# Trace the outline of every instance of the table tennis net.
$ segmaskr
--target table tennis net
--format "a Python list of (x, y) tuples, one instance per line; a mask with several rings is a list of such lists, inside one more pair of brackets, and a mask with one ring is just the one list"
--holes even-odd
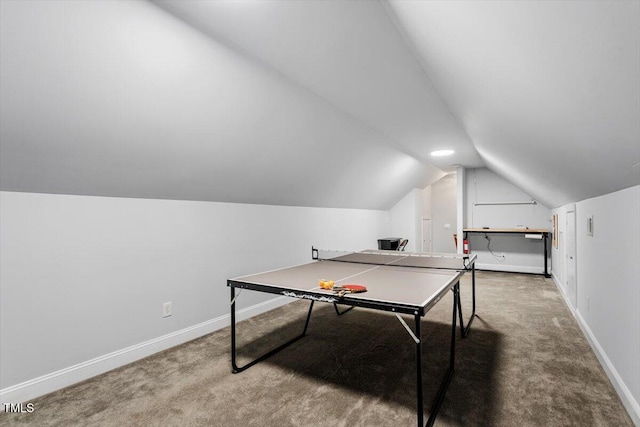
[(475, 258), (472, 259), (468, 254), (458, 254), (415, 252), (406, 252), (377, 250), (347, 251), (327, 250), (312, 248), (312, 258), (319, 261), (328, 261), (375, 265), (384, 265), (406, 267), (441, 269), (464, 270), (470, 269)]

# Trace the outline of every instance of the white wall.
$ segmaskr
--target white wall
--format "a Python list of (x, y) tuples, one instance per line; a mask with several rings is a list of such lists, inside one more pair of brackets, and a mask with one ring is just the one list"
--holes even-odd
[[(636, 424), (640, 425), (640, 280), (640, 196), (640, 185), (627, 189), (576, 203), (577, 306), (573, 308), (577, 318)], [(566, 292), (563, 273), (557, 271), (562, 264), (554, 264), (554, 277), (562, 291)], [(560, 217), (559, 223), (560, 229), (564, 233), (567, 206), (554, 210)], [(561, 239), (559, 249), (552, 249), (554, 259), (562, 260), (565, 241)], [(594, 223), (593, 237), (586, 234), (586, 220), (593, 215)]]
[[(522, 227), (552, 229), (552, 212), (541, 203), (521, 205), (515, 204), (493, 205), (475, 205), (476, 203), (491, 202), (517, 202), (532, 201), (531, 197), (507, 181), (485, 168), (466, 170), (466, 228), (518, 228)], [(478, 255), (478, 268), (529, 273), (542, 273), (544, 267), (542, 240), (525, 239), (523, 235), (490, 235), (491, 241), (490, 248), (495, 256), (488, 250), (488, 243), (483, 234), (470, 234), (469, 238), (471, 251)]]
[(422, 190), (422, 207), (423, 217), (428, 218), (426, 219), (431, 219), (432, 201), (432, 187), (433, 186), (429, 185)]
[(423, 209), (423, 203), (422, 190), (414, 189), (404, 196), (390, 211), (391, 231), (391, 236), (380, 236), (383, 237), (397, 237), (409, 239), (409, 241), (405, 249), (407, 251), (419, 251), (421, 247), (422, 226), (421, 222)]
[[(229, 297), (226, 278), (310, 261), (311, 247), (358, 250), (375, 247), (377, 238), (390, 232), (388, 211), (292, 207), (220, 203), (0, 192), (0, 372), (0, 387), (5, 401), (19, 395), (25, 398), (35, 397), (25, 386), (68, 373), (87, 362), (206, 323), (203, 333), (228, 325)], [(239, 309), (255, 306), (273, 298), (245, 291), (238, 300)], [(161, 318), (162, 303), (173, 302), (173, 317)], [(42, 393), (66, 384), (63, 378), (39, 389)]]

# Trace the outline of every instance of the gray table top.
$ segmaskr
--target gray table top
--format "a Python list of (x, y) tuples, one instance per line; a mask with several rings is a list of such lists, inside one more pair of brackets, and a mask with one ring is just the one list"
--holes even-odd
[[(322, 260), (302, 265), (229, 279), (230, 286), (250, 289), (296, 297), (331, 302), (342, 302), (355, 305), (359, 302), (367, 302), (370, 307), (378, 304), (382, 307), (390, 306), (411, 307), (424, 314), (450, 289), (457, 283), (463, 272), (455, 270), (440, 270), (425, 268), (403, 266), (401, 261), (409, 257), (401, 255), (393, 258), (393, 264), (379, 265), (329, 260)], [(348, 294), (339, 300), (333, 291), (319, 288), (319, 280), (333, 280), (336, 285), (355, 284), (365, 285), (367, 289), (365, 293)], [(349, 256), (371, 261), (371, 254), (357, 253)]]

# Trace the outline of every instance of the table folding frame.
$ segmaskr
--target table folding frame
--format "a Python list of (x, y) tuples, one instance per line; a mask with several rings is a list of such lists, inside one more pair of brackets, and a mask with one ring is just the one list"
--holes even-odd
[[(414, 319), (414, 332), (402, 321), (415, 343), (416, 392), (417, 408), (417, 426), (424, 426), (423, 375), (422, 346), (423, 342), (421, 324), (421, 320), (429, 309), (442, 298), (446, 292), (453, 291), (452, 319), (449, 358), (449, 364), (432, 405), (429, 417), (425, 426), (433, 426), (454, 372), (456, 335), (458, 311), (461, 307), (460, 302), (460, 290), (459, 285), (460, 275), (427, 306), (412, 306), (380, 301), (370, 301), (347, 297), (328, 299), (326, 294), (310, 291), (296, 291), (294, 297), (311, 300), (302, 332), (298, 335), (247, 363), (242, 366), (238, 366), (237, 361), (236, 318), (236, 288), (245, 289), (283, 295), (289, 292), (288, 296), (293, 296), (287, 288), (232, 280), (227, 283), (230, 288), (231, 308), (231, 361), (233, 374), (239, 373), (270, 357), (304, 337), (307, 333), (315, 301), (339, 303), (344, 305), (357, 306), (393, 312), (400, 318), (399, 313), (412, 315)], [(471, 320), (466, 328), (467, 332), (470, 326)], [(464, 335), (465, 328), (461, 324)], [(460, 319), (462, 323), (462, 316), (460, 312)]]

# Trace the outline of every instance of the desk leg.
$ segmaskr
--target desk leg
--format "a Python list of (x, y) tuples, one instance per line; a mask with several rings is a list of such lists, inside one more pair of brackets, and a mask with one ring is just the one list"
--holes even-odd
[(550, 278), (551, 276), (548, 272), (548, 251), (547, 247), (548, 237), (548, 233), (543, 233), (544, 254), (544, 275), (545, 277)]
[[(457, 324), (456, 320), (459, 303), (459, 281), (452, 290), (454, 294), (452, 313), (452, 322), (450, 346), (449, 366), (442, 381), (436, 397), (432, 405), (429, 417), (425, 427), (432, 427), (435, 421), (445, 395), (454, 373), (455, 351), (456, 334)], [(417, 410), (418, 408), (417, 421), (418, 427), (423, 427), (424, 418), (423, 411), (423, 394), (422, 371), (422, 341), (420, 323), (420, 315), (415, 315), (416, 329), (416, 336), (420, 338), (420, 342), (416, 344), (417, 374)]]
[(259, 362), (264, 360), (297, 341), (306, 335), (314, 302), (315, 301), (311, 301), (306, 320), (302, 333), (281, 345), (262, 355), (243, 366), (238, 366), (236, 362), (237, 353), (236, 344), (236, 328), (235, 305), (235, 288), (231, 286), (231, 355), (232, 373), (239, 373), (258, 363)]

